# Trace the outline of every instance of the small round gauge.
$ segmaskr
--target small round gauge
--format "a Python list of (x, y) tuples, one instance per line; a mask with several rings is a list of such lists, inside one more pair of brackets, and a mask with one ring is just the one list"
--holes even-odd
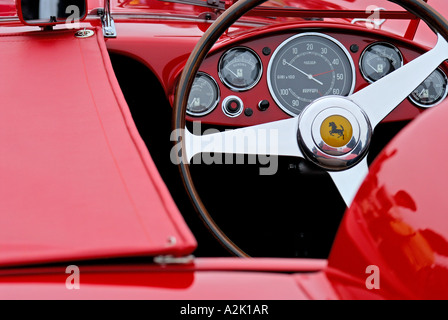
[(403, 59), (400, 51), (394, 46), (388, 43), (379, 42), (369, 45), (364, 51), (360, 59), (360, 68), (362, 74), (367, 81), (372, 83), (384, 77), (402, 66), (403, 66)]
[(428, 108), (436, 105), (446, 98), (448, 92), (447, 89), (447, 77), (443, 71), (437, 68), (428, 78), (413, 91), (409, 97), (412, 102), (421, 107)]
[(268, 84), (271, 95), (282, 110), (292, 116), (300, 114), (305, 107), (318, 98), (329, 95), (336, 95), (345, 96), (353, 93), (355, 80), (355, 70), (352, 58), (345, 47), (336, 39), (320, 33), (304, 33), (290, 37), (286, 40), (274, 51), (268, 67)]
[(251, 49), (243, 47), (237, 47), (231, 49), (224, 53), (219, 62), (219, 68), (218, 70), (221, 81), (228, 87), (234, 91), (245, 91), (254, 87), (259, 81), (262, 75), (262, 64), (258, 55)]
[(210, 76), (202, 72), (198, 72), (193, 83), (188, 100), (187, 110), (187, 114), (194, 116), (203, 116), (211, 112), (218, 104), (220, 95), (218, 86), (215, 80)]

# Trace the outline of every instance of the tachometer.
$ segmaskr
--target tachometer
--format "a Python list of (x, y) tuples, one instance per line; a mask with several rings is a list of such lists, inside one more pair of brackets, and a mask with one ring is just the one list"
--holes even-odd
[(194, 116), (202, 116), (207, 114), (214, 110), (214, 108), (218, 105), (219, 99), (219, 89), (217, 84), (215, 80), (210, 76), (202, 72), (198, 72), (193, 83), (190, 94), (188, 99), (187, 110), (187, 114)]
[(353, 61), (347, 49), (337, 40), (329, 36), (318, 33), (305, 33), (291, 37), (283, 42), (274, 52), (268, 67), (268, 85), (272, 96), (282, 110), (293, 116), (299, 115), (305, 107), (317, 98), (329, 95), (340, 95), (345, 96), (353, 93), (355, 82), (355, 71)]

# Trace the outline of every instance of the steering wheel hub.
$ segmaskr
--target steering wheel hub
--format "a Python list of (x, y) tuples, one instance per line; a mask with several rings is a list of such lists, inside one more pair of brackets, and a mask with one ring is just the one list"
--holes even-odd
[(299, 144), (303, 152), (312, 161), (325, 169), (334, 170), (342, 170), (347, 169), (358, 163), (364, 157), (367, 152), (372, 133), (372, 129), (367, 117), (360, 107), (350, 100), (344, 97), (336, 96), (320, 98), (311, 104), (303, 111), (299, 120), (298, 139)]

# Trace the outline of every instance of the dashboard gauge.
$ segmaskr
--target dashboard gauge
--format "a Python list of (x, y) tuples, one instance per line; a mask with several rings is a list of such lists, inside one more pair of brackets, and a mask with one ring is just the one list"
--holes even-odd
[(360, 58), (360, 69), (363, 76), (368, 82), (372, 83), (384, 77), (402, 66), (403, 66), (403, 58), (399, 50), (394, 46), (388, 43), (383, 43), (381, 42), (372, 44), (365, 49)]
[(426, 108), (431, 107), (436, 105), (446, 98), (448, 92), (447, 89), (447, 76), (440, 69), (436, 69), (428, 78), (413, 91), (409, 97), (412, 102), (418, 106)]
[(214, 109), (218, 104), (220, 95), (218, 86), (215, 80), (210, 76), (202, 72), (198, 72), (193, 83), (188, 100), (187, 110), (187, 114), (194, 116), (202, 116), (207, 114), (214, 110)]
[(219, 76), (222, 82), (228, 87), (234, 91), (245, 91), (254, 87), (259, 81), (262, 75), (262, 64), (258, 55), (251, 49), (243, 47), (237, 47), (231, 49), (224, 53), (219, 62)]
[(329, 36), (318, 33), (304, 33), (289, 38), (280, 45), (273, 54), (268, 67), (268, 84), (271, 95), (281, 109), (290, 115), (297, 116), (309, 104), (316, 99), (328, 95), (348, 95), (353, 92), (355, 83), (355, 70), (352, 58), (346, 48), (337, 40)]

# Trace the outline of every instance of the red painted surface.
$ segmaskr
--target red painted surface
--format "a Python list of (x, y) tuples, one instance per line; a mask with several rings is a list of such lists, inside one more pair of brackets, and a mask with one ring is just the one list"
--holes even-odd
[(211, 271), (205, 272), (153, 272), (128, 270), (124, 268), (118, 272), (109, 272), (105, 270), (98, 272), (81, 271), (82, 275), (80, 290), (68, 290), (65, 285), (67, 276), (62, 269), (56, 274), (25, 276), (11, 276), (0, 280), (0, 299), (36, 299), (36, 292), (39, 292), (38, 299), (121, 299), (170, 300), (245, 300), (249, 299), (261, 300), (307, 299), (308, 295), (298, 286), (293, 276), (285, 274)]
[[(5, 151), (0, 154), (1, 208), (0, 223), (0, 264), (4, 266), (135, 255), (188, 254), (194, 250), (195, 240), (186, 227), (137, 133), (113, 74), (99, 28), (96, 37), (81, 43), (65, 32), (38, 33), (36, 28), (22, 28), (17, 21), (5, 22), (0, 31), (1, 98), (0, 140)], [(444, 223), (448, 206), (446, 202), (447, 176), (445, 160), (448, 154), (443, 138), (448, 135), (445, 120), (448, 116), (446, 103), (421, 115), (390, 144), (375, 163), (369, 176), (343, 221), (328, 262), (322, 261), (267, 259), (242, 260), (230, 259), (197, 259), (187, 266), (159, 266), (152, 264), (87, 266), (81, 269), (83, 290), (66, 290), (65, 285), (67, 275), (63, 267), (3, 268), (0, 272), (0, 298), (114, 299), (331, 299), (422, 298), (448, 298), (448, 225)], [(141, 19), (124, 13), (148, 13), (148, 6), (141, 1), (137, 5), (114, 2), (114, 12), (124, 14), (116, 18), (118, 38), (107, 40), (107, 49), (128, 55), (146, 64), (160, 80), (167, 94), (172, 92), (178, 75), (189, 54), (208, 25), (196, 20), (183, 21), (170, 19), (170, 15), (196, 17), (206, 9), (151, 0), (151, 13), (163, 15), (164, 19)], [(424, 45), (432, 45), (435, 39), (421, 23), (416, 33), (416, 47), (401, 43), (405, 58), (411, 60)], [(369, 0), (321, 2), (317, 8), (311, 0), (301, 2), (308, 9), (362, 9), (370, 4)], [(333, 33), (341, 42), (366, 44), (375, 38), (347, 25), (345, 29), (354, 31), (349, 34)], [(366, 268), (370, 265), (378, 266), (381, 273), (381, 289), (372, 291), (366, 288)], [(237, 31), (248, 32), (247, 24), (233, 28), (207, 62), (215, 66), (220, 52), (233, 41)], [(389, 121), (416, 117), (421, 111), (407, 104), (401, 107), (390, 116)], [(409, 24), (391, 20), (386, 22), (383, 30), (404, 36)], [(268, 114), (257, 114), (245, 125), (286, 117), (278, 109)], [(14, 16), (10, 1), (0, 1), (1, 16)], [(253, 46), (258, 52), (264, 43), (265, 31), (254, 35)], [(444, 16), (448, 15), (444, 0), (429, 0)], [(266, 89), (258, 86), (255, 97), (267, 96)], [(274, 45), (288, 36), (278, 35), (270, 39)], [(90, 0), (90, 9), (101, 7), (101, 1)], [(167, 246), (168, 236), (176, 236), (175, 246)], [(99, 25), (98, 18), (89, 16), (87, 24)], [(383, 0), (384, 7), (395, 10), (400, 8)], [(209, 122), (222, 123), (222, 119), (212, 114)], [(358, 73), (357, 89), (366, 84)], [(65, 81), (60, 81), (61, 73), (69, 74)], [(248, 106), (253, 104), (252, 97), (246, 96)], [(44, 94), (47, 99), (34, 99)], [(24, 34), (7, 35), (19, 31)]]
[[(0, 299), (26, 299), (35, 297), (35, 291), (42, 293), (38, 298), (47, 299), (165, 299), (173, 300), (180, 299), (214, 299), (235, 300), (251, 298), (265, 300), (338, 298), (324, 272), (326, 260), (270, 259), (203, 258), (186, 265), (162, 265), (146, 264), (107, 266), (80, 266), (79, 270), (81, 275), (80, 290), (67, 290), (65, 284), (70, 273), (66, 273), (66, 267), (52, 267), (6, 270), (0, 271)], [(302, 274), (294, 274), (294, 272), (307, 272)]]
[(381, 273), (381, 291), (377, 292), (389, 298), (401, 297), (423, 299), (448, 298), (447, 286), (448, 282), (448, 225), (445, 220), (448, 209), (445, 192), (448, 182), (446, 163), (448, 151), (442, 138), (448, 135), (446, 120), (448, 115), (447, 102), (436, 108), (432, 109), (418, 118), (402, 131), (386, 148), (371, 168), (370, 173), (360, 190), (352, 206), (346, 214), (335, 242), (329, 261), (329, 266), (360, 281), (347, 287), (342, 285), (337, 288), (341, 295), (349, 294), (353, 295), (364, 286), (366, 277), (365, 270), (368, 265), (378, 265)]

